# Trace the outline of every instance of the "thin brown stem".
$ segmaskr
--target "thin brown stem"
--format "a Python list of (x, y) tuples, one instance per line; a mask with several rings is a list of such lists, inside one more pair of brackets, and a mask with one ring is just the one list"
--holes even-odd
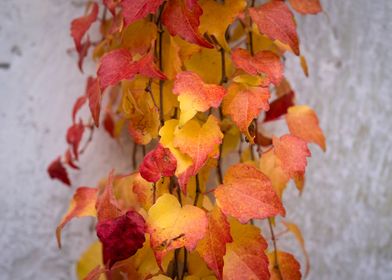
[(201, 193), (200, 186), (199, 178), (199, 174), (196, 174), (195, 178), (196, 184), (195, 197), (194, 202), (194, 206), (196, 206), (198, 202), (199, 194)]
[(268, 222), (271, 235), (271, 237), (274, 249), (274, 266), (273, 264), (274, 269), (276, 269), (278, 273), (280, 279), (283, 279), (281, 273), (278, 262), (278, 254), (276, 242), (276, 239), (273, 228), (271, 218), (268, 218)]
[(188, 253), (186, 248), (184, 246), (183, 250), (184, 248), (184, 259), (182, 272), (181, 277), (180, 279), (183, 280), (185, 276), (186, 272), (188, 272), (187, 261), (188, 263)]
[(153, 204), (155, 204), (156, 200), (156, 184), (154, 181), (153, 186)]

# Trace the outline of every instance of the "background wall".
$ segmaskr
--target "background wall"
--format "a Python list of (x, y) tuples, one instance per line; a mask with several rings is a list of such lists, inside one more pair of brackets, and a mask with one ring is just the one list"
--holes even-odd
[[(366, 0), (334, 1), (322, 0), (326, 12), (318, 16), (298, 17), (303, 52), (308, 58), (310, 77), (305, 82), (295, 57), (289, 57), (287, 73), (302, 103), (310, 104), (318, 113), (328, 141), (328, 150), (325, 155), (316, 147), (312, 147), (313, 156), (310, 161), (306, 189), (301, 198), (292, 187), (286, 197), (290, 218), (302, 227), (312, 263), (310, 279), (392, 279), (392, 169), (392, 120), (392, 95), (390, 91), (392, 72), (392, 2), (388, 0)], [(70, 20), (83, 11), (79, 1), (43, 0), (2, 0), (0, 4), (0, 63), (9, 63), (10, 67), (0, 68), (0, 247), (0, 279), (72, 279), (74, 275), (74, 262), (95, 235), (87, 230), (91, 221), (75, 221), (65, 229), (63, 250), (57, 250), (54, 235), (55, 226), (68, 205), (72, 192), (59, 183), (49, 180), (45, 171), (49, 162), (65, 148), (64, 133), (71, 121), (70, 112), (73, 100), (84, 91), (84, 78), (76, 69), (75, 54), (66, 52), (73, 46), (68, 31)], [(116, 159), (131, 151), (127, 146), (121, 148), (102, 132), (97, 132), (94, 142), (82, 158), (83, 174), (72, 174), (75, 185), (95, 185), (98, 174), (107, 174), (112, 166), (120, 171), (129, 169), (130, 157), (120, 164)]]

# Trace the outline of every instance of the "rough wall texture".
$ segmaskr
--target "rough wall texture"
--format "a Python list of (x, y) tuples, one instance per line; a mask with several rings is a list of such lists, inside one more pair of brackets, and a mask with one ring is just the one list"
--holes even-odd
[[(324, 155), (314, 146), (306, 189), (301, 198), (292, 188), (285, 197), (291, 220), (295, 221), (302, 227), (312, 262), (312, 269), (309, 279), (392, 279), (392, 169), (392, 122), (390, 118), (392, 111), (392, 96), (390, 92), (392, 72), (392, 20), (392, 2), (388, 0), (364, 0), (334, 1), (323, 0), (326, 14), (298, 18), (303, 50), (308, 59), (311, 76), (305, 82), (296, 57), (289, 57), (287, 74), (292, 81), (301, 102), (309, 104), (317, 110), (328, 139), (328, 152)], [(53, 233), (55, 225), (66, 208), (72, 192), (56, 182), (48, 180), (45, 170), (52, 157), (64, 150), (64, 131), (69, 124), (72, 101), (84, 90), (84, 80), (75, 67), (75, 55), (66, 53), (72, 44), (67, 31), (71, 19), (80, 13), (79, 1), (43, 0), (2, 0), (0, 4), (0, 62), (10, 63), (10, 69), (0, 68), (0, 148), (0, 234), (0, 279), (74, 279), (74, 261), (94, 237), (88, 230), (90, 221), (76, 221), (65, 230), (63, 251), (57, 251)], [(129, 168), (130, 160), (116, 161), (124, 152), (129, 153), (129, 147), (120, 147), (111, 141), (107, 134), (98, 132), (95, 141), (82, 160), (83, 175), (75, 174), (72, 178), (76, 184), (95, 185), (97, 174), (107, 174), (111, 165), (120, 171)]]

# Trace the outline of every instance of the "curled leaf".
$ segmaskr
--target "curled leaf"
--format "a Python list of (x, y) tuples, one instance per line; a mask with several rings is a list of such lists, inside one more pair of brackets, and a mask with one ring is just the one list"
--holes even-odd
[(157, 182), (161, 177), (166, 176), (173, 176), (177, 167), (177, 163), (176, 159), (172, 154), (168, 148), (164, 148), (163, 146), (159, 144), (156, 149), (153, 150), (146, 154), (141, 165), (139, 169), (140, 175), (146, 180), (150, 182)]
[(97, 195), (97, 189), (88, 187), (80, 187), (76, 190), (66, 214), (63, 217), (56, 230), (56, 236), (59, 248), (61, 248), (61, 232), (63, 228), (69, 221), (75, 217), (96, 216), (96, 211), (95, 206)]
[(71, 185), (70, 179), (69, 179), (67, 171), (63, 165), (61, 161), (61, 157), (59, 155), (59, 157), (52, 161), (48, 167), (47, 171), (51, 179), (57, 179), (69, 186)]
[(76, 160), (78, 159), (79, 151), (79, 145), (81, 140), (83, 136), (84, 130), (84, 126), (81, 120), (79, 123), (75, 123), (70, 127), (69, 127), (67, 131), (66, 138), (67, 143), (71, 145), (73, 152), (74, 155)]

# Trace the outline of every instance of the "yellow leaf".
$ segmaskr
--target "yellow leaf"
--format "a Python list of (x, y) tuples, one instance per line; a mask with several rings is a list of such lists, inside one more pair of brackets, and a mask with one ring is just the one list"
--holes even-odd
[(156, 39), (157, 33), (157, 29), (155, 24), (151, 22), (146, 19), (142, 19), (133, 23), (125, 28), (122, 33), (121, 47), (129, 49), (132, 54), (139, 54), (141, 55), (146, 54), (151, 47), (152, 42)]
[(162, 50), (164, 53), (162, 60), (163, 66), (163, 70), (165, 74), (170, 80), (174, 79), (175, 75), (181, 71), (182, 63), (180, 56), (180, 48), (176, 42), (173, 37), (169, 36), (169, 35), (167, 32), (163, 33), (162, 46)]
[(169, 148), (172, 154), (173, 154), (177, 161), (177, 165), (176, 174), (180, 174), (184, 172), (187, 168), (191, 166), (193, 162), (191, 157), (183, 153), (176, 147), (173, 144), (175, 136), (174, 133), (178, 124), (178, 120), (172, 119), (165, 122), (164, 126), (160, 129), (159, 134), (161, 137), (160, 142), (164, 147)]
[[(219, 84), (221, 79), (222, 74), (221, 67), (221, 55), (219, 51), (215, 49), (202, 48), (200, 51), (192, 55), (190, 59), (185, 61), (184, 64), (187, 70), (192, 71), (198, 74), (202, 78), (204, 82), (211, 84)], [(233, 68), (230, 57), (226, 52), (225, 56), (226, 66), (226, 74), (229, 78), (233, 72)]]
[[(81, 256), (79, 260), (76, 265), (76, 273), (79, 280), (81, 280), (85, 278), (95, 267), (100, 266), (103, 264), (102, 257), (102, 247), (101, 242), (97, 241), (92, 244), (89, 247)], [(104, 275), (101, 275), (99, 279), (105, 279)]]
[(207, 33), (214, 36), (218, 42), (225, 50), (229, 51), (230, 49), (225, 38), (225, 34), (228, 27), (244, 9), (246, 6), (246, 1), (242, 0), (226, 0), (222, 3), (217, 1), (211, 0), (202, 0), (198, 3), (202, 6), (203, 13), (200, 20), (200, 25), (199, 29), (202, 34)]
[(150, 209), (148, 213), (147, 226), (147, 231), (151, 237), (151, 246), (154, 250), (157, 261), (160, 264), (167, 252), (179, 248), (184, 247), (191, 251), (195, 249), (197, 242), (203, 238), (206, 231), (208, 221), (205, 212), (199, 208), (191, 205), (186, 205), (182, 207), (175, 196), (168, 194), (163, 194)]

